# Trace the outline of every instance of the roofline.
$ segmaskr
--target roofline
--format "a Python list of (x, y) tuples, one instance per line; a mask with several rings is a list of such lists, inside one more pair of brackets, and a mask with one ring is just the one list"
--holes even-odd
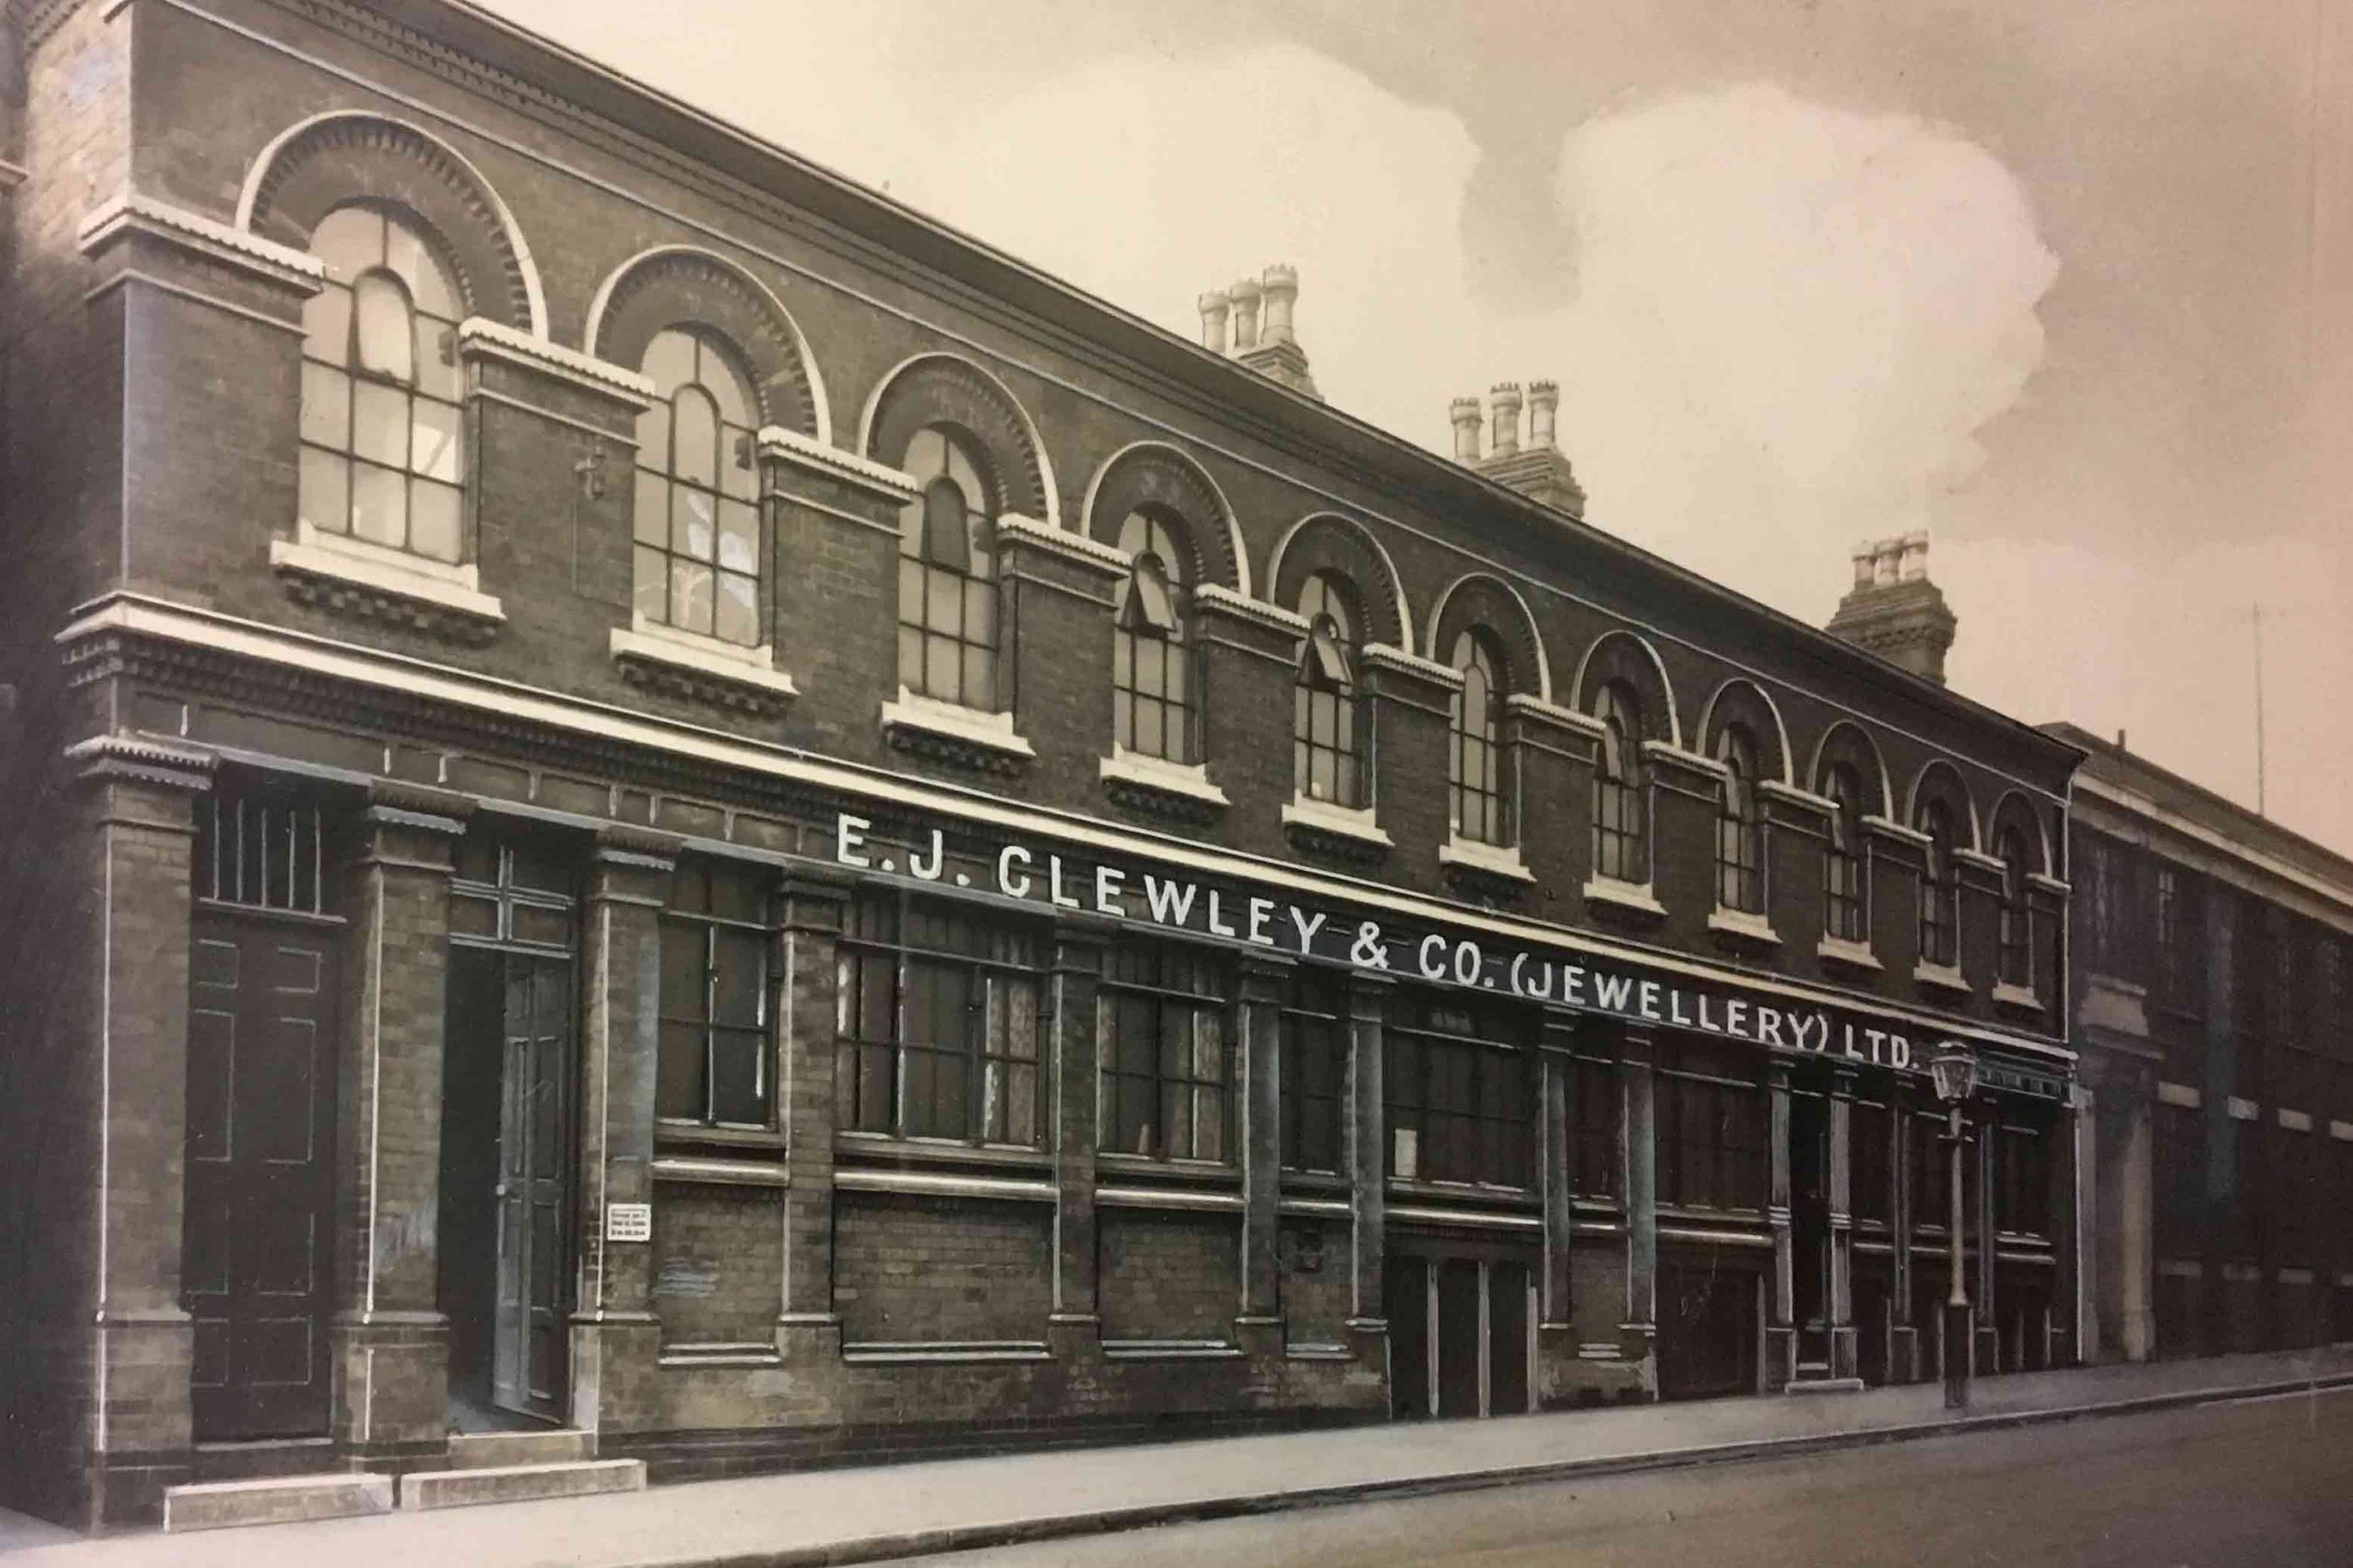
[(2082, 775), (2088, 778), (2130, 778), (2136, 775), (2188, 795), (2195, 804), (2238, 830), (2246, 841), (2242, 858), (2282, 858), (2308, 875), (2331, 878), (2342, 897), (2353, 897), (2353, 859), (2320, 843), (2112, 741), (2105, 740), (2065, 720), (2040, 725), (2040, 730), (2082, 750), (2087, 760)]
[[(2080, 756), (2041, 729), (1898, 666), (1807, 622), (1574, 517), (1541, 504), (1434, 452), (1218, 354), (879, 191), (467, 0), (366, 0), (372, 9), (517, 75), (537, 76), (545, 87), (724, 175), (730, 175), (859, 238), (957, 279), (1035, 317), (1068, 322), (1074, 314), (1094, 318), (1088, 338), (1123, 358), (1165, 375), (1222, 409), (1242, 411), (1335, 447), (1342, 457), (1374, 460), (1411, 483), (1471, 496), (1542, 529), (1562, 530), (1789, 635), (1853, 676), (1891, 694), (1936, 706), (2025, 744), (2053, 771), (2050, 792), (2060, 797)], [(585, 80), (550, 81), (566, 74)]]

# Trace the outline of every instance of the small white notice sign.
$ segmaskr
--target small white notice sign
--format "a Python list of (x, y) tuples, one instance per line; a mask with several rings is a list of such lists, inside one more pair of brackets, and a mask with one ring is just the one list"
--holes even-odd
[(606, 1209), (605, 1236), (609, 1243), (648, 1243), (651, 1239), (651, 1204), (639, 1202), (608, 1203)]
[(1394, 1130), (1393, 1166), (1395, 1176), (1401, 1179), (1410, 1180), (1417, 1178), (1418, 1133), (1416, 1130), (1401, 1128)]

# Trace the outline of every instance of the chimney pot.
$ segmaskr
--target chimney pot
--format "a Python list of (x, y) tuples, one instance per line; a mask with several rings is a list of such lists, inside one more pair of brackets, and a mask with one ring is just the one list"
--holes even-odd
[(1262, 279), (1264, 312), (1260, 340), (1263, 345), (1295, 343), (1293, 312), (1298, 292), (1297, 272), (1289, 264), (1275, 264), (1266, 267)]
[(1232, 306), (1231, 299), (1223, 290), (1213, 290), (1199, 295), (1199, 302), (1201, 323), (1201, 343), (1204, 347), (1215, 353), (1224, 354), (1227, 345), (1227, 330)]
[(1454, 398), (1449, 404), (1449, 417), (1455, 435), (1455, 460), (1467, 465), (1474, 465), (1480, 460), (1481, 431), (1483, 421), (1481, 402), (1476, 396)]
[(1257, 347), (1259, 338), (1259, 309), (1262, 290), (1256, 280), (1243, 278), (1228, 288), (1232, 314), (1232, 348), (1237, 354)]
[(1491, 431), (1491, 455), (1501, 456), (1515, 453), (1519, 449), (1520, 416), (1522, 403), (1521, 390), (1518, 382), (1501, 382), (1491, 389), (1492, 423)]
[(1529, 444), (1531, 449), (1550, 449), (1557, 448), (1556, 417), (1560, 393), (1557, 382), (1550, 380), (1539, 380), (1529, 384)]

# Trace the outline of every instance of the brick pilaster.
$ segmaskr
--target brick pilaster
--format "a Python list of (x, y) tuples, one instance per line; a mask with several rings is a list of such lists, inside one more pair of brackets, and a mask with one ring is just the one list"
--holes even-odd
[(782, 916), (779, 942), (782, 1068), (779, 1075), (779, 1124), (786, 1136), (790, 1184), (784, 1194), (785, 1226), (781, 1303), (777, 1321), (778, 1345), (787, 1363), (831, 1367), (838, 1361), (841, 1330), (834, 1301), (834, 1168), (836, 1118), (836, 951), (853, 884), (850, 876), (831, 868), (810, 867), (787, 881), (779, 891)]
[(1827, 1303), (1830, 1376), (1842, 1379), (1858, 1375), (1857, 1331), (1853, 1320), (1852, 1118), (1855, 1075), (1851, 1071), (1834, 1070), (1828, 1110), (1828, 1177), (1827, 1213), (1829, 1260), (1829, 1298)]
[(1098, 1245), (1095, 1194), (1102, 1019), (1098, 998), (1105, 949), (1115, 927), (1100, 916), (1066, 914), (1055, 922), (1050, 994), (1052, 1084), (1051, 1099), (1055, 1199), (1053, 1227), (1053, 1278), (1048, 1336), (1058, 1355), (1091, 1354), (1099, 1347)]
[(1255, 953), (1245, 956), (1240, 966), (1237, 1078), (1240, 1113), (1237, 1143), (1242, 1165), (1244, 1207), (1241, 1261), (1242, 1294), (1236, 1323), (1237, 1342), (1253, 1354), (1279, 1358), (1283, 1338), (1279, 1292), (1280, 1079), (1280, 1006), (1288, 994), (1294, 960)]
[(1345, 1155), (1351, 1186), (1351, 1313), (1348, 1324), (1360, 1360), (1383, 1354), (1388, 1328), (1383, 1296), (1385, 1220), (1386, 1142), (1383, 1078), (1385, 1010), (1392, 981), (1357, 972), (1348, 983), (1349, 1035), (1348, 1092)]
[(1792, 1227), (1791, 1131), (1791, 1094), (1790, 1068), (1778, 1062), (1768, 1067), (1769, 1181), (1767, 1213), (1772, 1239), (1773, 1267), (1766, 1337), (1766, 1363), (1760, 1377), (1768, 1392), (1784, 1387), (1794, 1379), (1797, 1358), (1794, 1290), (1795, 1265)]
[(1915, 1381), (1920, 1374), (1918, 1326), (1914, 1320), (1913, 1305), (1915, 1269), (1912, 1251), (1916, 1218), (1914, 1209), (1919, 1199), (1912, 1181), (1913, 1142), (1921, 1135), (1915, 1114), (1915, 1090), (1909, 1081), (1900, 1078), (1891, 1085), (1889, 1099), (1891, 1181), (1890, 1224), (1892, 1243), (1890, 1326), (1886, 1377), (1890, 1383)]
[(1539, 1158), (1538, 1184), (1542, 1204), (1542, 1250), (1538, 1285), (1537, 1380), (1540, 1405), (1560, 1397), (1577, 1361), (1577, 1341), (1573, 1315), (1571, 1255), (1574, 1215), (1570, 1176), (1574, 1119), (1575, 1016), (1563, 1008), (1547, 1007), (1543, 1015), (1540, 1045)]
[(577, 1277), (571, 1334), (574, 1424), (587, 1429), (645, 1425), (651, 1418), (661, 1328), (651, 1305), (651, 1251), (644, 1244), (608, 1241), (607, 1212), (615, 1204), (651, 1204), (655, 1090), (659, 1044), (660, 917), (676, 856), (673, 841), (630, 829), (610, 826), (597, 835), (585, 903), (583, 1010), (579, 1067), (580, 1121)]
[(1655, 1365), (1657, 1244), (1655, 1158), (1656, 1151), (1653, 1038), (1646, 1029), (1628, 1028), (1623, 1035), (1618, 1070), (1623, 1102), (1626, 1314), (1620, 1324), (1620, 1359), (1646, 1364), (1645, 1382), (1654, 1386)]
[(344, 881), (344, 912), (348, 924), (337, 1119), (338, 1310), (330, 1337), (335, 1364), (332, 1428), (341, 1449), (364, 1461), (438, 1450), (447, 1427), (448, 1326), (438, 1307), (436, 1245), (450, 880), (454, 846), (472, 807), (462, 797), (410, 786), (379, 784), (360, 813), (358, 843)]
[(153, 1517), (165, 1487), (188, 1479), (192, 1324), (181, 1301), (193, 796), (209, 787), (209, 757), (148, 743), (102, 736), (68, 751), (83, 792), (75, 850), (90, 868), (80, 960), (93, 971), (75, 989), (87, 1006), (88, 1059), (95, 1062), (94, 1198), (98, 1229), (89, 1322), (93, 1324), (85, 1432), (86, 1521), (93, 1528)]

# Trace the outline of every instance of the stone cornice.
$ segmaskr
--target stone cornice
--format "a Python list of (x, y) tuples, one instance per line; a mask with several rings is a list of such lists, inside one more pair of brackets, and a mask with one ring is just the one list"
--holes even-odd
[(1056, 528), (1017, 513), (1006, 512), (995, 520), (999, 544), (1036, 548), (1080, 565), (1114, 576), (1124, 576), (1131, 565), (1127, 555), (1115, 548), (1070, 531)]
[(1867, 813), (1862, 819), (1863, 827), (1869, 833), (1925, 850), (1933, 841), (1929, 835), (1883, 816)]
[(651, 405), (658, 395), (654, 382), (641, 373), (536, 336), (490, 318), (472, 315), (458, 327), (460, 353), (498, 358), (642, 409)]
[(1306, 635), (1310, 627), (1305, 618), (1285, 608), (1258, 599), (1217, 583), (1201, 583), (1191, 591), (1195, 608), (1255, 621), (1299, 638)]
[(1720, 781), (1728, 775), (1725, 765), (1712, 758), (1683, 749), (1663, 740), (1643, 741), (1640, 748), (1644, 757), (1657, 765), (1678, 768)]
[(1836, 802), (1828, 798), (1779, 780), (1768, 778), (1758, 780), (1757, 789), (1765, 796), (1827, 817), (1835, 814), (1837, 809)]
[(85, 256), (93, 255), (125, 233), (136, 233), (152, 237), (224, 266), (305, 293), (316, 292), (325, 279), (325, 265), (312, 256), (185, 209), (131, 191), (120, 191), (85, 214), (76, 232), (77, 248)]
[(1556, 704), (1530, 695), (1514, 693), (1505, 699), (1506, 712), (1532, 722), (1591, 737), (1599, 737), (1607, 728), (1602, 722), (1581, 711)]
[(217, 759), (209, 752), (148, 738), (109, 733), (89, 737), (66, 746), (62, 755), (82, 779), (126, 779), (194, 791), (208, 790)]
[(1464, 683), (1463, 674), (1450, 666), (1388, 644), (1369, 642), (1361, 648), (1361, 660), (1368, 667), (1404, 674), (1451, 691), (1461, 689)]
[(904, 472), (848, 450), (835, 448), (786, 427), (769, 425), (757, 431), (756, 441), (760, 455), (870, 491), (900, 506), (920, 494), (923, 485)]

